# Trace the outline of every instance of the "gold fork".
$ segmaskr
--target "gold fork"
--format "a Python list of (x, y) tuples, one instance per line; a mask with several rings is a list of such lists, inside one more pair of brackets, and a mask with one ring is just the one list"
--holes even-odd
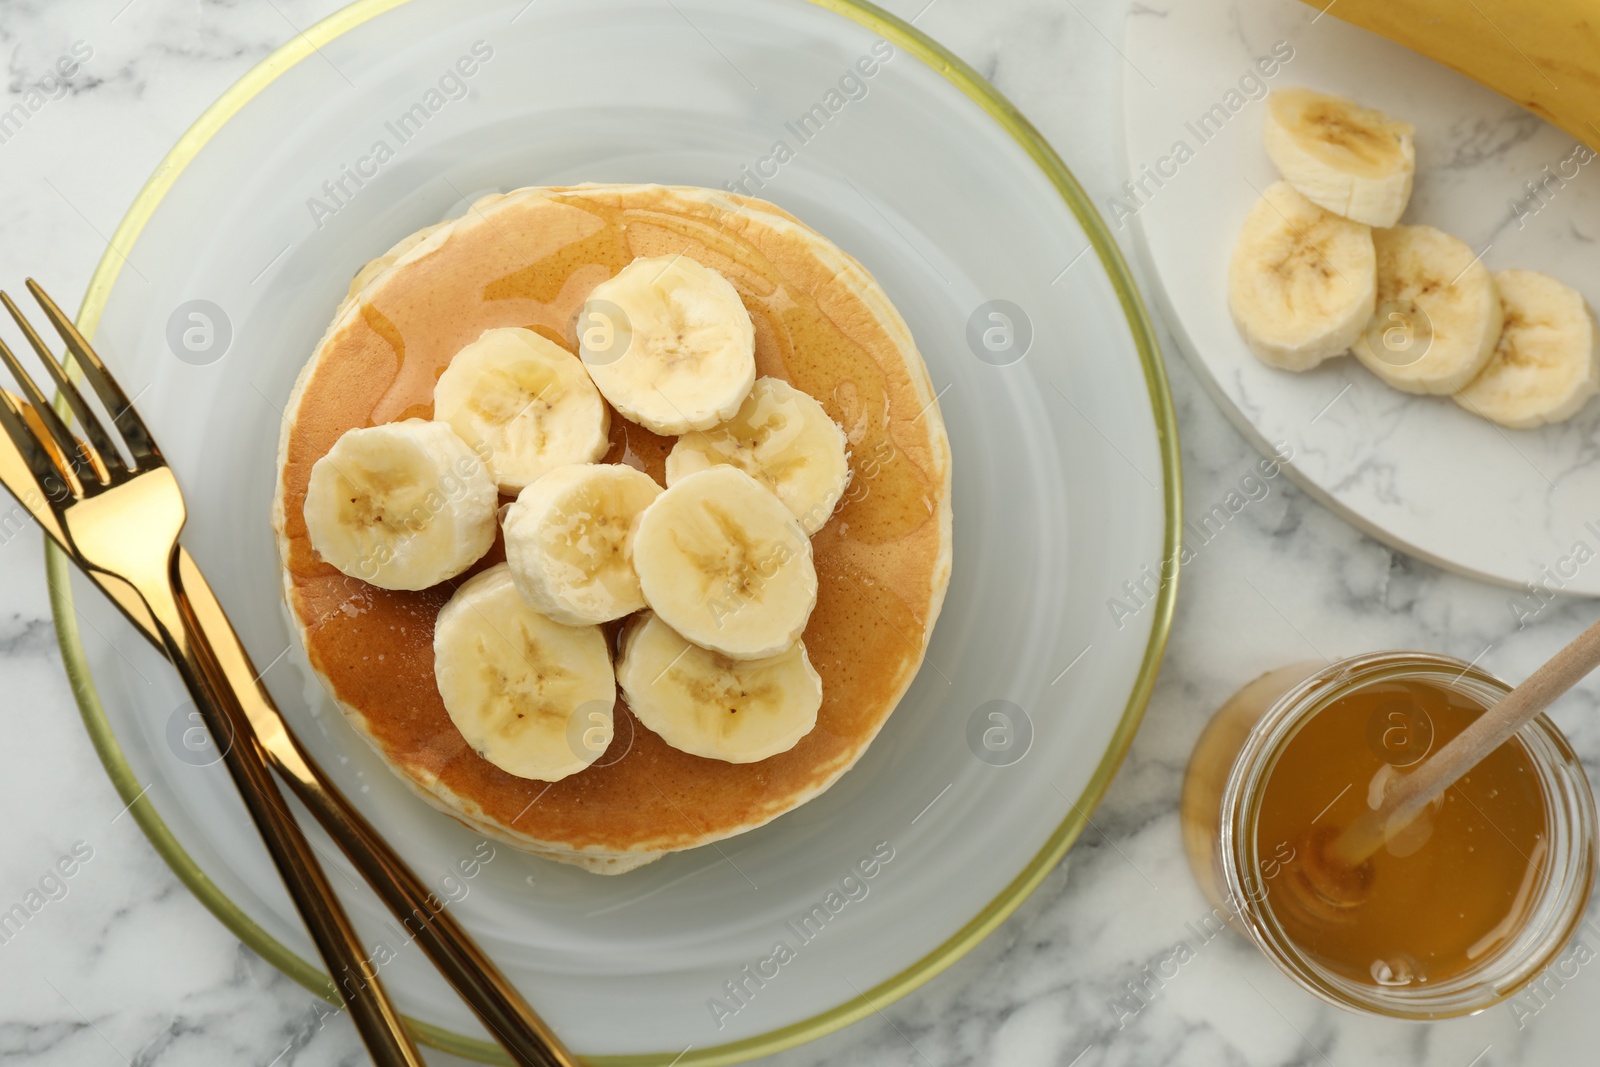
[[(276, 859), (347, 1003), (376, 999), (352, 1014), (378, 1063), (420, 1063), (309, 848), (261, 762), (264, 753), (517, 1063), (548, 1067), (576, 1067), (573, 1057), (416, 876), (330, 782), (287, 727), (197, 565), (175, 540), (185, 518), (181, 494), (144, 424), (92, 349), (40, 287), (30, 279), (27, 285), (106, 407), (135, 461), (129, 471), (102, 425), (38, 335), (4, 292), (2, 301), (57, 384), (88, 440), (78, 441), (1, 341), (0, 355), (22, 387), (27, 401), (0, 390), (0, 479), (47, 532), (179, 668), (214, 737), (244, 740), (227, 746), (225, 757), (254, 763), (260, 772), (229, 766), (256, 820), (281, 818), (288, 827), (262, 830), (270, 848), (281, 837), (292, 847), (285, 858), (304, 861), (318, 899), (302, 900), (277, 850)], [(132, 507), (148, 516), (157, 533), (141, 528)]]
[(31, 421), (7, 393), (0, 400), (0, 422), (29, 472), (34, 491), (14, 494), (25, 507), (42, 501), (52, 516), (48, 529), (87, 574), (116, 591), (115, 599), (148, 622), (183, 680), (234, 781), (375, 1062), (422, 1067), (422, 1061), (302, 832), (287, 810), (243, 716), (233, 714), (217, 683), (218, 672), (204, 636), (198, 633), (173, 581), (178, 535), (187, 517), (181, 492), (152, 437), (122, 391), (52, 301), (30, 279), (29, 286), (109, 413), (134, 465), (126, 464), (110, 435), (9, 295), (0, 297), (57, 384), (86, 434), (84, 442), (75, 438), (7, 346), (0, 342), (0, 356), (31, 402)]

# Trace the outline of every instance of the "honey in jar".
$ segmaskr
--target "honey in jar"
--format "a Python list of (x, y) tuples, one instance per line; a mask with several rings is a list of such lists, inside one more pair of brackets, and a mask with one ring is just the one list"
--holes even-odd
[(1216, 714), (1195, 748), (1183, 793), (1185, 847), (1203, 889), (1220, 911), (1303, 986), (1341, 1006), (1402, 1017), (1433, 1018), (1476, 1011), (1512, 994), (1559, 952), (1579, 920), (1594, 875), (1594, 802), (1576, 759), (1555, 727), (1542, 716), (1490, 755), (1356, 869), (1334, 866), (1326, 850), (1341, 830), (1378, 805), (1403, 774), (1443, 746), (1509, 690), (1504, 684), (1460, 661), (1422, 654), (1391, 652), (1327, 665), (1301, 664), (1270, 673), (1243, 688)]

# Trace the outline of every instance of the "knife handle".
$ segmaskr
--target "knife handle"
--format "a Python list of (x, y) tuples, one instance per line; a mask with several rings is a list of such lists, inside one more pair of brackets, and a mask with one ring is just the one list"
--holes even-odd
[(426, 1067), (382, 983), (357, 933), (328, 881), (327, 876), (278, 788), (242, 707), (222, 676), (207, 639), (175, 584), (158, 588), (152, 582), (140, 591), (158, 633), (154, 634), (177, 669), (205, 725), (222, 754), (223, 761), (315, 945), (329, 967), (334, 984), (374, 1063), (384, 1067)]
[(180, 546), (177, 572), (179, 592), (210, 644), (214, 659), (240, 703), (262, 747), (287, 784), (350, 859), (375, 892), (516, 1063), (537, 1067), (578, 1067), (579, 1062), (450, 914), (442, 900), (416, 875), (338, 789), (300, 744), (271, 698), (216, 597), (193, 559)]

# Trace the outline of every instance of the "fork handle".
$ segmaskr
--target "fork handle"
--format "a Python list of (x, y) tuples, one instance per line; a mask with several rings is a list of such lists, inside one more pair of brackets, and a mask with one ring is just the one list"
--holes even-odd
[(144, 589), (146, 603), (161, 635), (163, 647), (178, 670), (210, 734), (222, 750), (226, 766), (316, 946), (329, 967), (337, 989), (374, 1062), (382, 1067), (426, 1067), (381, 983), (348, 916), (336, 898), (325, 873), (277, 787), (243, 708), (226, 685), (205, 635), (175, 587), (166, 586), (172, 597), (166, 600), (152, 584)]
[(204, 634), (230, 688), (237, 694), (264, 751), (298, 798), (310, 810), (432, 962), (516, 1062), (531, 1067), (579, 1067), (577, 1059), (452, 916), (449, 910), (337, 788), (286, 725), (210, 586), (191, 557), (180, 546), (177, 573), (178, 594)]

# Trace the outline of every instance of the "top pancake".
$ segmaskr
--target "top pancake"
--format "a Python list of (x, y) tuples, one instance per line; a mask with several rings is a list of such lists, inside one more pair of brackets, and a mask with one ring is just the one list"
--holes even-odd
[[(883, 724), (916, 673), (948, 584), (951, 557), (950, 453), (928, 374), (904, 323), (874, 281), (851, 257), (771, 204), (708, 190), (657, 185), (528, 189), (482, 200), (463, 218), (408, 239), (364, 270), (294, 387), (281, 440), (275, 515), (288, 601), (310, 660), (347, 716), (395, 770), (428, 800), (482, 832), (524, 848), (598, 870), (614, 871), (753, 828), (821, 793), (855, 762)], [(732, 764), (679, 753), (639, 724), (619, 696), (614, 743), (593, 767), (553, 784), (514, 777), (477, 756), (450, 721), (433, 681), (433, 619), (463, 578), (420, 592), (386, 591), (345, 576), (315, 556), (301, 515), (311, 466), (349, 429), (431, 414), (433, 384), (455, 353), (490, 328), (522, 325), (576, 352), (576, 315), (591, 290), (637, 257), (685, 254), (729, 278), (755, 323), (756, 373), (784, 379), (817, 398), (848, 435), (853, 475), (843, 503), (813, 541), (820, 596), (803, 638), (824, 689), (816, 728), (789, 751), (753, 764)], [(664, 459), (673, 442), (616, 416), (607, 461), (634, 464), (664, 485)], [(500, 543), (470, 574), (504, 558)]]

